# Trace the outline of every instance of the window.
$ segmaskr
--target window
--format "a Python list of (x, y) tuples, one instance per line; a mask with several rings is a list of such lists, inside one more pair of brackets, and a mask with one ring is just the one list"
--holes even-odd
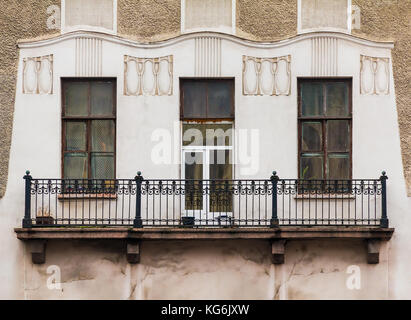
[(62, 0), (62, 32), (69, 32), (75, 30), (80, 30), (101, 31), (111, 33), (117, 33), (117, 0)]
[(351, 153), (352, 125), (351, 80), (347, 79), (323, 80), (299, 79), (299, 115), (298, 119), (299, 125), (299, 177), (302, 179), (351, 179), (351, 166), (352, 158)]
[[(232, 211), (232, 195), (227, 192), (227, 187), (225, 183), (217, 180), (225, 179), (230, 181), (233, 177), (233, 140), (234, 100), (234, 79), (215, 79), (211, 80), (203, 79), (181, 79), (181, 120), (183, 121), (182, 132), (182, 178), (186, 179), (185, 186), (186, 190), (185, 197), (185, 210), (197, 214), (197, 218), (207, 219), (207, 214), (226, 214)], [(209, 185), (203, 184), (198, 180), (208, 180), (215, 181)], [(208, 195), (203, 192), (204, 187), (210, 188)]]
[(115, 179), (115, 153), (116, 145), (115, 141), (116, 131), (116, 81), (111, 79), (86, 80), (82, 79), (64, 79), (62, 83), (63, 91), (62, 100), (63, 98), (62, 123), (63, 175), (63, 179)]
[(181, 79), (181, 120), (191, 120), (195, 119), (202, 120), (234, 120), (234, 83), (233, 79), (201, 79), (197, 80), (185, 79)]
[(189, 31), (221, 31), (235, 34), (235, 8), (236, 0), (182, 0), (181, 5), (182, 10), (181, 15), (181, 32), (183, 33)]
[(308, 32), (318, 30), (343, 31), (351, 32), (351, 0), (298, 0), (298, 32)]

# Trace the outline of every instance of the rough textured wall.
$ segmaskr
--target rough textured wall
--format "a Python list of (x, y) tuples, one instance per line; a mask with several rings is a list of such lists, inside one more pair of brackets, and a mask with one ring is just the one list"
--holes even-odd
[(355, 35), (374, 40), (391, 40), (395, 42), (395, 47), (392, 53), (393, 57), (393, 66), (397, 105), (400, 129), (402, 153), (405, 174), (408, 187), (408, 195), (411, 196), (411, 115), (410, 111), (411, 105), (411, 20), (411, 0), (353, 0), (351, 4), (359, 6), (361, 13), (361, 28), (352, 32)]
[(166, 39), (178, 35), (180, 32), (180, 18), (181, 0), (118, 0), (118, 34), (124, 37), (146, 41), (152, 41)]
[(35, 38), (49, 34), (56, 34), (56, 30), (51, 30), (47, 28), (46, 22), (50, 14), (47, 14), (47, 8), (51, 5), (55, 4), (60, 5), (60, 0), (44, 0), (40, 1), (34, 0), (2, 0), (0, 3), (0, 28), (1, 32), (0, 41), (0, 79), (1, 83), (0, 92), (0, 197), (3, 196), (6, 188), (9, 160), (15, 94), (18, 58), (17, 40), (27, 38)]
[(239, 0), (236, 5), (236, 13), (237, 35), (246, 38), (255, 40), (272, 41), (287, 38), (297, 34), (297, 0)]

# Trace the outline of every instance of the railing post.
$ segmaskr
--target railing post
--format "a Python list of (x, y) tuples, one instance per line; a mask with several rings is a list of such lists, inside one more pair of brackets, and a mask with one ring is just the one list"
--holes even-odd
[(276, 171), (273, 171), (273, 174), (270, 179), (272, 183), (272, 217), (270, 223), (270, 227), (278, 227), (279, 223), (277, 208), (277, 186), (279, 179), (279, 178)]
[(133, 225), (134, 228), (140, 228), (142, 227), (141, 210), (141, 189), (143, 178), (140, 171), (138, 171), (137, 174), (136, 178), (135, 176), (136, 188), (136, 214)]
[(26, 170), (26, 174), (23, 178), (25, 181), (25, 212), (24, 217), (22, 221), (22, 227), (25, 228), (31, 228), (32, 226), (31, 213), (31, 186), (32, 176), (30, 175), (30, 171)]
[(387, 198), (386, 181), (388, 178), (385, 171), (383, 171), (381, 176), (380, 178), (381, 184), (382, 204), (382, 213), (381, 217), (380, 222), (381, 227), (386, 228), (388, 228), (389, 224), (389, 221), (387, 215)]

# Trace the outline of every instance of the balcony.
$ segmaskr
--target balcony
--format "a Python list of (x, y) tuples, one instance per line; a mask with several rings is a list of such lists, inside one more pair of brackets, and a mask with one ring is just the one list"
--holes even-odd
[(270, 179), (216, 180), (144, 179), (140, 172), (134, 179), (99, 180), (91, 179), (33, 179), (28, 171), (25, 177), (25, 210), (22, 227), (15, 230), (20, 240), (75, 239), (124, 239), (128, 241), (192, 239), (265, 239), (273, 242), (273, 258), (276, 252), (283, 252), (285, 240), (331, 238), (364, 239), (368, 241), (368, 253), (376, 248), (375, 241), (389, 240), (394, 230), (388, 227), (387, 204), (387, 177), (385, 173), (378, 179), (326, 180), (280, 179), (274, 171)]

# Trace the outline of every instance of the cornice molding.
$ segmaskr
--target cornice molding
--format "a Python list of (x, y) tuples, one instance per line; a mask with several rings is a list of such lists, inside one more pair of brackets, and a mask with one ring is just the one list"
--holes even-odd
[(193, 39), (200, 37), (216, 37), (242, 45), (253, 48), (268, 49), (279, 48), (309, 39), (320, 37), (332, 37), (365, 46), (375, 48), (394, 49), (394, 42), (377, 42), (353, 36), (345, 33), (335, 32), (314, 32), (301, 34), (288, 39), (272, 42), (261, 42), (249, 40), (232, 35), (216, 32), (198, 32), (180, 35), (176, 37), (165, 40), (153, 42), (141, 42), (105, 33), (84, 31), (76, 31), (67, 33), (48, 39), (32, 41), (19, 41), (17, 46), (21, 49), (36, 48), (57, 44), (64, 41), (82, 37), (90, 37), (135, 48), (152, 49), (165, 47), (174, 45), (180, 42)]

